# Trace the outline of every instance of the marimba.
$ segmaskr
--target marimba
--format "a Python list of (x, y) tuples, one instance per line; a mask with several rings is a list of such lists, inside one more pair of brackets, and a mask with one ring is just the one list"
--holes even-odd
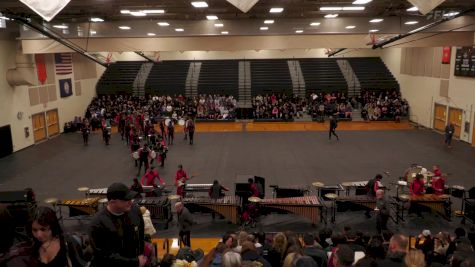
[(98, 203), (100, 199), (99, 197), (95, 197), (91, 198), (79, 199), (67, 200), (59, 201), (56, 206), (64, 206), (69, 207), (69, 217), (72, 217), (84, 215), (94, 215), (97, 211), (98, 207)]
[(184, 190), (185, 192), (185, 197), (187, 193), (208, 193), (210, 188), (212, 187), (212, 184), (185, 184)]
[(450, 220), (451, 212), (451, 208), (450, 197), (449, 195), (445, 195), (427, 194), (415, 196), (411, 195), (403, 195), (396, 196), (397, 204), (397, 219), (401, 218), (400, 219), (404, 221), (403, 215), (404, 215), (405, 205), (408, 201), (410, 206), (416, 206), (417, 208), (421, 208), (425, 207), (430, 209), (432, 211), (438, 213), (447, 220)]
[[(93, 188), (95, 189), (90, 189), (87, 191), (87, 195), (91, 197), (103, 197), (107, 195), (107, 188)], [(153, 191), (153, 186), (142, 186), (144, 193), (151, 192)]]
[(138, 205), (146, 207), (150, 212), (151, 218), (155, 219), (164, 220), (170, 220), (172, 215), (171, 210), (171, 206), (170, 202), (166, 196), (164, 197), (148, 197), (136, 199), (133, 199), (133, 202)]
[(309, 218), (313, 225), (316, 225), (321, 217), (322, 204), (320, 202), (317, 196), (304, 196), (302, 197), (278, 198), (267, 199), (263, 199), (259, 202), (260, 208), (268, 208), (281, 210), (301, 216)]
[(343, 182), (341, 185), (344, 187), (346, 191), (346, 195), (349, 196), (350, 194), (351, 189), (354, 189), (355, 191), (355, 195), (362, 195), (366, 194), (366, 186), (368, 182), (369, 181), (357, 181), (355, 182)]
[(376, 198), (371, 196), (363, 195), (355, 195), (353, 196), (338, 196), (336, 199), (337, 207), (339, 211), (343, 211), (344, 210), (343, 206), (348, 203), (350, 203), (357, 206), (363, 207), (366, 209), (370, 209), (372, 210), (376, 208)]
[(215, 200), (208, 197), (187, 197), (182, 199), (182, 201), (187, 208), (191, 211), (195, 211), (199, 210), (202, 211), (202, 209), (195, 208), (196, 206), (207, 209), (220, 214), (229, 220), (234, 224), (237, 224), (239, 220), (239, 210), (241, 206), (241, 198), (237, 196), (225, 196)]

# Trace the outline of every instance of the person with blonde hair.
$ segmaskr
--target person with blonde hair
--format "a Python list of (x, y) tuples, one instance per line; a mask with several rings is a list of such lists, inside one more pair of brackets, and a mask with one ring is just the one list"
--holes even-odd
[(281, 266), (284, 258), (288, 243), (287, 242), (287, 236), (282, 233), (278, 233), (274, 236), (273, 240), (272, 247), (269, 251), (269, 253), (268, 257), (265, 257), (268, 259), (272, 266)]
[(411, 249), (406, 255), (404, 259), (404, 262), (407, 267), (425, 267), (426, 265), (425, 257), (424, 253), (420, 250)]
[(241, 265), (241, 256), (240, 254), (233, 251), (229, 251), (225, 253), (224, 254), (222, 258), (222, 267), (240, 267)]

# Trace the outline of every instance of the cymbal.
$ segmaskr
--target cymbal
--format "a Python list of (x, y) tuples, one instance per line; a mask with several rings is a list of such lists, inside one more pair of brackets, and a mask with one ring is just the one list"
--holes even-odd
[(253, 203), (257, 203), (262, 201), (263, 200), (258, 197), (250, 197), (249, 196), (248, 201)]
[(451, 196), (447, 194), (444, 194), (439, 196), (441, 199), (449, 199), (450, 197)]
[(429, 177), (432, 177), (436, 175), (432, 172), (429, 171), (425, 174)]
[(408, 182), (407, 184), (407, 181), (399, 181), (396, 183), (400, 186), (407, 186)]
[(329, 199), (333, 199), (332, 200), (337, 198), (338, 196), (336, 194), (332, 193), (327, 193), (329, 194), (325, 194), (325, 197)]
[(312, 185), (315, 187), (319, 188), (324, 187), (324, 184), (321, 182), (315, 181), (317, 182), (313, 182)]
[(399, 194), (399, 199), (406, 201), (410, 199), (409, 195), (405, 194), (401, 194), (400, 196)]
[(108, 201), (108, 199), (107, 198), (103, 198), (97, 201), (100, 203), (107, 203)]
[(48, 198), (43, 201), (48, 204), (53, 204), (53, 205), (57, 203), (58, 203), (58, 199), (56, 198)]
[(452, 188), (454, 189), (461, 190), (465, 190), (464, 186), (458, 185), (453, 185)]
[(340, 184), (343, 186), (346, 187), (350, 187), (354, 184), (351, 182), (344, 182)]
[(179, 195), (169, 195), (168, 198), (170, 200), (177, 200), (181, 198), (181, 196)]
[(76, 189), (81, 192), (85, 192), (89, 191), (89, 188), (87, 187), (80, 187)]

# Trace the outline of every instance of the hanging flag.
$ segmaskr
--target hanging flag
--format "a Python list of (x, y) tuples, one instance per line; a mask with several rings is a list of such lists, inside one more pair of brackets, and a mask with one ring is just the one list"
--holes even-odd
[(408, 2), (409, 2), (419, 9), (419, 12), (423, 15), (425, 15), (431, 11), (444, 2), (446, 1), (444, 0), (408, 0)]
[(35, 61), (37, 72), (38, 79), (41, 84), (44, 84), (47, 78), (47, 74), (45, 60), (45, 55), (43, 54), (35, 54)]
[(447, 47), (443, 47), (442, 64), (450, 64), (451, 56), (451, 47), (449, 46)]
[(55, 70), (57, 75), (64, 75), (71, 74), (72, 72), (72, 54), (70, 53), (58, 53), (56, 54), (55, 55)]
[(260, 0), (227, 0), (227, 1), (242, 11), (242, 12), (246, 13)]
[(72, 0), (19, 0), (23, 3), (38, 14), (39, 15), (45, 20), (49, 22), (50, 21)]

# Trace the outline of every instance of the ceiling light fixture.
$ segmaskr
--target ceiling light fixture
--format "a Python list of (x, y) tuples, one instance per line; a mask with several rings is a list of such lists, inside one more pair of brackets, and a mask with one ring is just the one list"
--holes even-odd
[(459, 14), (459, 12), (450, 12), (443, 15), (445, 17), (450, 17), (455, 16)]
[(95, 35), (97, 32), (95, 30), (91, 30), (90, 33), (91, 35)]
[(265, 19), (264, 24), (273, 24), (274, 22), (274, 20), (266, 20)]
[(226, 35), (230, 33), (227, 31), (222, 31), (221, 34)]
[(268, 30), (268, 27), (260, 27), (260, 30), (264, 31)]
[(294, 32), (298, 34), (303, 33), (303, 30), (297, 30)]
[(376, 29), (372, 29), (368, 31), (372, 33), (374, 32), (378, 32), (380, 30)]
[(165, 27), (171, 25), (169, 23), (165, 22), (158, 22), (157, 24), (162, 27)]
[(344, 27), (347, 29), (353, 29), (357, 27), (353, 25), (349, 25), (349, 26)]
[(54, 28), (63, 29), (68, 29), (68, 26), (66, 25), (53, 25)]
[(215, 25), (214, 23), (214, 26), (219, 28), (220, 27), (224, 27), (224, 24), (220, 23), (216, 23)]
[(383, 21), (385, 19), (373, 19), (368, 22), (372, 23), (378, 23)]
[(121, 10), (120, 13), (123, 14), (129, 14), (130, 12), (130, 10)]
[(310, 26), (318, 26), (322, 23), (317, 22), (314, 22), (310, 23)]
[(182, 28), (176, 28), (175, 31), (178, 32), (182, 32), (185, 30)]
[(146, 14), (164, 14), (165, 12), (166, 11), (162, 9), (158, 9), (156, 10), (143, 10), (139, 11), (142, 12)]
[(209, 15), (205, 17), (208, 19), (206, 20), (216, 20), (219, 18), (217, 16), (213, 15)]
[(132, 11), (129, 13), (133, 16), (147, 16), (147, 14), (141, 11)]
[(418, 21), (408, 21), (404, 23), (407, 25), (413, 25), (418, 23)]
[(104, 20), (100, 18), (96, 17), (90, 18), (90, 21), (93, 22), (103, 22)]
[(368, 3), (372, 1), (373, 0), (356, 0), (351, 4), (356, 5), (366, 4)]
[(148, 36), (156, 36), (156, 34), (154, 33), (147, 33)]
[(124, 30), (129, 30), (132, 28), (128, 26), (119, 26), (119, 29)]
[(329, 19), (338, 17), (338, 14), (328, 14), (323, 17), (328, 18), (329, 18)]
[(357, 6), (351, 7), (352, 6), (348, 7), (343, 7), (342, 10), (345, 11), (361, 11), (365, 10), (365, 7), (363, 6)]
[(420, 10), (417, 8), (419, 7), (414, 6), (412, 7), (407, 9), (407, 11), (412, 12)]
[(204, 8), (208, 7), (208, 6), (207, 2), (201, 1), (194, 1), (196, 2), (191, 2), (192, 5), (196, 8)]
[(268, 11), (271, 13), (279, 13), (283, 12), (284, 8), (279, 7), (276, 7), (272, 8)]
[(320, 7), (320, 11), (338, 11), (342, 10), (342, 7)]

